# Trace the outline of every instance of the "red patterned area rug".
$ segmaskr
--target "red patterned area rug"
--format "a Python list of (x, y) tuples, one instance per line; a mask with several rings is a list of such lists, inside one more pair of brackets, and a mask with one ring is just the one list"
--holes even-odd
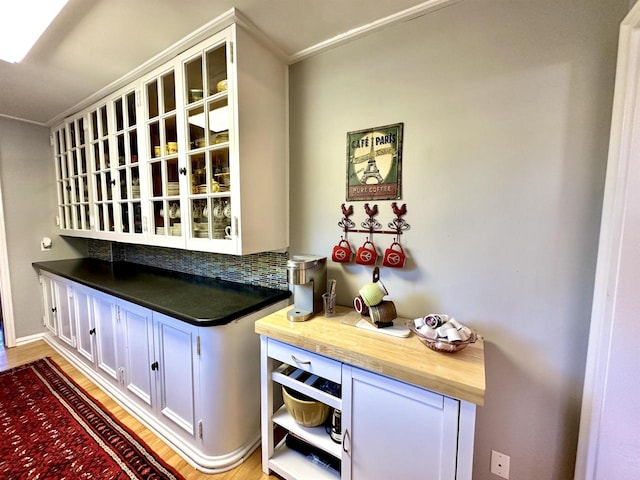
[(142, 479), (146, 480), (167, 479), (184, 479), (181, 475), (159, 458), (134, 433), (124, 426), (99, 403), (80, 387), (48, 357), (23, 366), (0, 372), (0, 478), (14, 480), (50, 479), (61, 480)]

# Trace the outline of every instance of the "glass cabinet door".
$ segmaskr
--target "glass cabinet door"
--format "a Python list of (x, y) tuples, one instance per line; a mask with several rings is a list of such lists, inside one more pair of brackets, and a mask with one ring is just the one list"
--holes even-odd
[(68, 156), (67, 139), (67, 128), (66, 124), (54, 131), (54, 148), (55, 164), (57, 184), (58, 208), (59, 226), (63, 229), (72, 229), (71, 201), (71, 192), (72, 188), (69, 179), (67, 154)]
[(69, 121), (62, 127), (54, 132), (54, 148), (56, 163), (57, 182), (60, 228), (74, 230), (90, 230), (89, 194), (87, 152), (85, 136), (85, 124), (83, 116)]
[(58, 219), (61, 228), (67, 229), (71, 228), (71, 186), (69, 182), (69, 176), (67, 173), (69, 166), (67, 162), (67, 127), (66, 124), (53, 132), (53, 145), (56, 164), (56, 178), (57, 182), (56, 189), (58, 193)]
[(115, 232), (114, 206), (114, 189), (117, 181), (112, 177), (111, 164), (111, 158), (109, 146), (109, 129), (107, 105), (103, 105), (89, 112), (89, 122), (90, 152), (92, 164), (93, 180), (93, 200), (96, 232)]
[(226, 42), (224, 41), (183, 62), (187, 158), (187, 166), (190, 190), (187, 195), (190, 212), (191, 223), (189, 233), (190, 238), (225, 240), (232, 240), (231, 203), (231, 192), (233, 181), (230, 171), (229, 156), (229, 129), (231, 120), (227, 90), (227, 65)]
[(118, 230), (123, 233), (142, 234), (143, 230), (141, 208), (140, 185), (140, 170), (138, 160), (138, 135), (135, 91), (132, 90), (113, 99), (114, 134), (115, 139), (114, 143), (117, 155), (117, 162), (114, 166), (116, 180), (119, 218), (120, 224)]
[(163, 236), (182, 236), (181, 204), (179, 175), (187, 173), (184, 169), (180, 172), (178, 158), (178, 137), (177, 132), (175, 78), (174, 71), (169, 71), (145, 83), (144, 87), (146, 103), (146, 123), (149, 154), (148, 168), (150, 207), (150, 213), (152, 222), (150, 235)]

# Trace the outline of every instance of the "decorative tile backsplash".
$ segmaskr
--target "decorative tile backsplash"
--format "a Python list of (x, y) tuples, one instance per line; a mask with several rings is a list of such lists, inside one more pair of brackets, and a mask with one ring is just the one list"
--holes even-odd
[(167, 248), (127, 244), (97, 240), (88, 240), (88, 253), (89, 257), (107, 261), (123, 261), (213, 278), (283, 290), (288, 290), (286, 270), (286, 263), (289, 257), (289, 253), (267, 252), (242, 256), (227, 255)]

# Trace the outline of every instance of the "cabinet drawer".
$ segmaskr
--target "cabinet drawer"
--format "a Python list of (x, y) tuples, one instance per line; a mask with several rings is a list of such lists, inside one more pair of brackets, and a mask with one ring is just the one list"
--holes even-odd
[(341, 363), (303, 349), (284, 344), (269, 338), (268, 343), (268, 356), (275, 359), (304, 371), (314, 374), (339, 384), (341, 384)]

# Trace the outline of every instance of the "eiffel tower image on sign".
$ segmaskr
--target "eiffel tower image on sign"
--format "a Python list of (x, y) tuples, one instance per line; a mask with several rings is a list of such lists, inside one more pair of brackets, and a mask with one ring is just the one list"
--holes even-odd
[(356, 164), (367, 161), (367, 166), (359, 179), (361, 184), (369, 184), (368, 179), (374, 179), (374, 183), (381, 184), (384, 180), (380, 174), (379, 170), (376, 163), (376, 156), (390, 154), (396, 156), (396, 151), (392, 146), (377, 150), (374, 149), (373, 142), (371, 142), (370, 152), (368, 154), (353, 158), (351, 163)]

